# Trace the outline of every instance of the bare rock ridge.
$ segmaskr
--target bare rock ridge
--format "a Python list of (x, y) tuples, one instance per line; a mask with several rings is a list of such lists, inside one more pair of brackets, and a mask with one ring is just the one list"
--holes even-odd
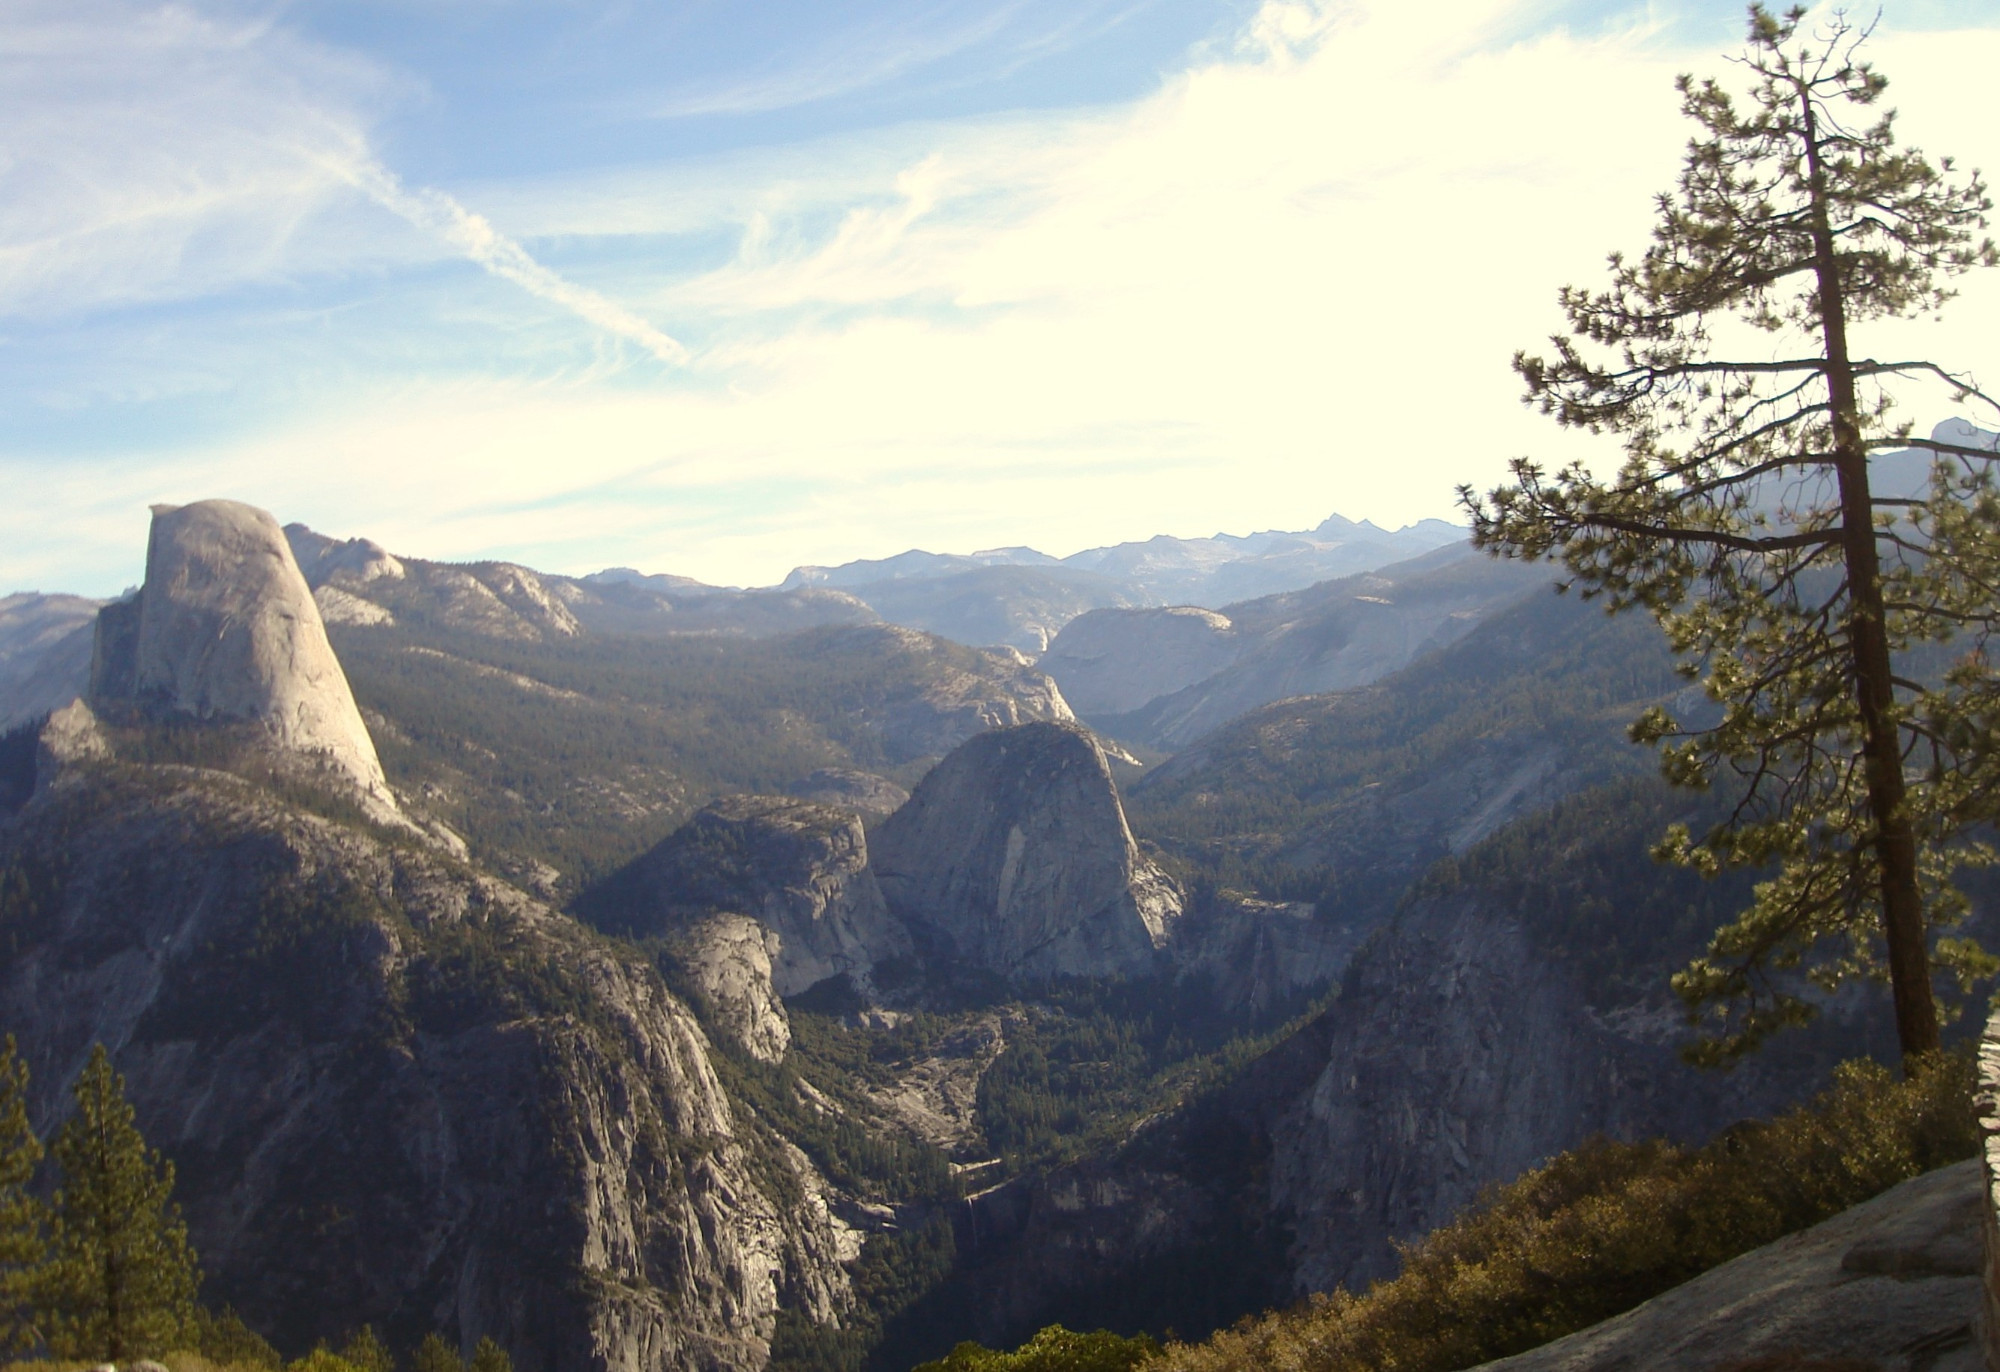
[[(577, 913), (601, 929), (636, 937), (697, 935), (704, 945), (717, 936), (709, 917), (723, 913), (754, 918), (768, 934), (769, 978), (778, 995), (794, 995), (829, 977), (846, 974), (865, 984), (876, 961), (910, 952), (909, 936), (890, 915), (869, 864), (868, 846), (859, 816), (849, 811), (790, 797), (732, 796), (713, 803), (647, 853), (578, 900)], [(697, 952), (695, 963), (714, 961), (711, 952)]]
[[(1098, 727), (1119, 738), (1179, 750), (1253, 709), (1287, 697), (1347, 690), (1380, 680), (1432, 651), (1450, 645), (1507, 604), (1547, 591), (1547, 569), (1497, 562), (1458, 544), (1379, 570), (1224, 607), (1219, 622), (1111, 609), (1073, 621), (1053, 643), (1042, 664), (1065, 693), (1104, 703), (1076, 707)], [(1158, 692), (1135, 704), (1126, 703), (1157, 686)]]
[(983, 733), (962, 745), (927, 774), (907, 803), (879, 827), (873, 838), (875, 871), (891, 910), (942, 952), (1007, 976), (1138, 975), (1154, 969), (1181, 913), (1182, 897), (1170, 880), (1142, 857), (1128, 828), (1104, 754), (1089, 732), (1069, 723), (1039, 722)]
[(382, 804), (393, 805), (374, 746), (326, 635), (321, 616), (284, 534), (270, 514), (237, 501), (209, 500), (181, 506), (154, 505), (145, 582), (136, 597), (108, 604), (98, 615), (91, 674), (91, 699), (98, 703), (122, 702), (203, 720), (256, 723), (283, 750), (323, 760)]

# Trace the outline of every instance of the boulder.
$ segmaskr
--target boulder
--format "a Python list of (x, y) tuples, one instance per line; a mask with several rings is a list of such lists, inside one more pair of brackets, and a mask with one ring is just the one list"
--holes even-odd
[(983, 733), (960, 746), (924, 777), (909, 802), (881, 825), (874, 835), (874, 867), (890, 909), (944, 953), (1004, 975), (1029, 977), (1135, 975), (1154, 970), (1181, 911), (1181, 893), (1156, 867), (1142, 858), (1128, 827), (1104, 754), (1089, 732), (1073, 724), (1043, 721)]
[(382, 804), (391, 804), (380, 764), (307, 584), (279, 527), (269, 513), (234, 501), (210, 500), (179, 507), (154, 506), (145, 583), (137, 596), (105, 606), (98, 616), (91, 679), (92, 702), (133, 704), (149, 710), (207, 721), (256, 723), (280, 749), (323, 761)]
[(733, 796), (714, 802), (660, 844), (577, 900), (577, 914), (604, 930), (638, 938), (680, 935), (718, 912), (749, 916), (767, 930), (771, 981), (779, 995), (791, 996), (826, 978), (845, 974), (865, 983), (875, 962), (911, 951), (908, 935), (891, 917), (869, 865), (868, 843), (856, 813), (789, 797)]

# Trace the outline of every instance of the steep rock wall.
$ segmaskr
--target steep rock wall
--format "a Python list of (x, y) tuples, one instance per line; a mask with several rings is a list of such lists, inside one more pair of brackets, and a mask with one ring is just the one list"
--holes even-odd
[(869, 863), (869, 848), (860, 818), (851, 811), (789, 797), (733, 796), (712, 803), (667, 839), (576, 901), (578, 914), (601, 929), (640, 938), (684, 932), (717, 912), (737, 913), (757, 920), (771, 936), (770, 977), (778, 995), (793, 995), (826, 978), (847, 973), (865, 979), (876, 961), (910, 952), (909, 936), (890, 914)]
[(1698, 1071), (1680, 1062), (1675, 1047), (1685, 1033), (1675, 1012), (1663, 1006), (1602, 1013), (1567, 969), (1536, 948), (1515, 921), (1488, 908), (1478, 892), (1467, 890), (1421, 904), (1403, 915), (1353, 962), (1339, 1001), (1325, 1016), (1325, 1064), (1310, 1087), (1274, 1121), (1269, 1201), (1294, 1224), (1293, 1281), (1298, 1294), (1345, 1285), (1357, 1289), (1396, 1270), (1392, 1242), (1425, 1234), (1474, 1201), (1483, 1185), (1511, 1178), (1595, 1134), (1700, 1141), (1731, 1122), (1781, 1109), (1816, 1084), (1814, 1065), (1755, 1060), (1726, 1075)]
[(1343, 1284), (1357, 1289), (1396, 1270), (1394, 1241), (1415, 1239), (1447, 1221), (1487, 1184), (1505, 1180), (1596, 1133), (1701, 1140), (1740, 1118), (1769, 1114), (1806, 1094), (1821, 1081), (1825, 1061), (1775, 1054), (1726, 1074), (1703, 1073), (1678, 1061), (1679, 1018), (1660, 1006), (1595, 1007), (1572, 973), (1527, 939), (1519, 924), (1469, 891), (1413, 907), (1356, 953), (1336, 1004), (1219, 1087), (1146, 1124), (1108, 1152), (970, 1198), (959, 1238), (966, 1268), (939, 1300), (964, 1309), (983, 1343), (1012, 1345), (1050, 1321), (1090, 1320), (1128, 1330), (1173, 1328), (1192, 1338), (1244, 1315)]
[(418, 847), (303, 814), (241, 780), (211, 772), (118, 766), (66, 734), (44, 752), (72, 763), (0, 830), (7, 925), (19, 936), (0, 965), (0, 1011), (35, 1073), (34, 1122), (47, 1132), (65, 1112), (66, 1088), (96, 1040), (111, 1047), (147, 1136), (178, 1163), (181, 1200), (215, 1300), (230, 1302), (294, 1353), (365, 1320), (403, 1347), (437, 1327), (466, 1346), (492, 1335), (526, 1372), (655, 1372), (762, 1367), (780, 1302), (820, 1320), (838, 1318), (854, 1236), (829, 1215), (824, 1186), (799, 1156), (748, 1127), (716, 1081), (703, 1032), (645, 959), (621, 953), (519, 892)]

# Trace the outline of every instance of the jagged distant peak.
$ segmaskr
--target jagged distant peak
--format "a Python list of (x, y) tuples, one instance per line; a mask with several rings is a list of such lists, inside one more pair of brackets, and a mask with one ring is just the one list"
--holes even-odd
[(1089, 548), (1058, 559), (1028, 546), (1010, 546), (959, 554), (913, 549), (886, 558), (860, 559), (832, 566), (800, 565), (779, 584), (786, 589), (817, 584), (853, 588), (888, 581), (940, 576), (998, 566), (1033, 567), (1130, 576), (1138, 565), (1151, 572), (1184, 571), (1207, 574), (1228, 563), (1276, 555), (1296, 559), (1321, 544), (1336, 547), (1358, 541), (1383, 547), (1395, 561), (1465, 537), (1464, 528), (1439, 519), (1426, 519), (1391, 531), (1366, 519), (1356, 522), (1336, 513), (1309, 530), (1263, 530), (1242, 535), (1219, 531), (1204, 538), (1166, 534)]

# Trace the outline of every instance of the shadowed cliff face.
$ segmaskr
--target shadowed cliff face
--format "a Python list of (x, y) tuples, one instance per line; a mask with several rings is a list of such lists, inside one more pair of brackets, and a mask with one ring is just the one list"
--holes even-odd
[(938, 1299), (989, 1345), (1013, 1345), (1050, 1321), (1089, 1321), (1125, 1330), (1172, 1328), (1197, 1337), (1246, 1313), (1344, 1285), (1357, 1290), (1396, 1271), (1395, 1242), (1418, 1239), (1476, 1200), (1479, 1192), (1597, 1134), (1702, 1141), (1735, 1121), (1780, 1110), (1820, 1085), (1829, 1060), (1854, 1050), (1795, 1044), (1724, 1073), (1701, 1072), (1678, 1060), (1679, 1016), (1652, 1001), (1603, 1005), (1489, 893), (1469, 889), (1417, 903), (1357, 953), (1336, 1004), (1222, 1085), (1145, 1124), (1105, 1153), (972, 1196), (960, 1231), (964, 1268)]
[(90, 698), (102, 705), (125, 702), (203, 721), (249, 721), (260, 725), (280, 748), (322, 759), (383, 805), (393, 805), (374, 747), (328, 639), (311, 593), (274, 518), (262, 510), (232, 501), (210, 500), (179, 507), (154, 506), (145, 584), (136, 599), (114, 603), (99, 613)]
[(1421, 903), (1400, 918), (1354, 963), (1340, 1000), (1325, 1018), (1325, 1064), (1315, 1080), (1274, 1120), (1270, 1202), (1293, 1221), (1292, 1277), (1297, 1294), (1345, 1285), (1357, 1290), (1397, 1269), (1391, 1241), (1419, 1237), (1474, 1201), (1483, 1185), (1508, 1179), (1595, 1134), (1700, 1140), (1738, 1119), (1779, 1109), (1814, 1084), (1812, 1073), (1789, 1080), (1772, 1062), (1758, 1061), (1727, 1075), (1700, 1072), (1681, 1063), (1674, 1046), (1684, 1034), (1676, 1014), (1663, 1006), (1601, 1014), (1571, 972), (1532, 944), (1518, 923), (1495, 910), (1475, 891)]
[(1102, 752), (1088, 733), (1071, 725), (1038, 723), (981, 734), (958, 748), (923, 779), (907, 804), (882, 824), (873, 838), (875, 870), (891, 910), (949, 954), (1010, 977), (1133, 975), (1153, 970), (1180, 914), (1181, 897), (1170, 881), (1138, 854)]
[(435, 1326), (465, 1344), (491, 1334), (532, 1372), (761, 1368), (779, 1303), (825, 1320), (844, 1302), (851, 1234), (829, 1216), (820, 1182), (796, 1153), (747, 1132), (713, 1073), (703, 1032), (645, 959), (607, 944), (518, 891), (424, 848), (408, 835), (326, 820), (222, 773), (125, 765), (57, 739), (73, 762), (0, 830), (1, 921), (12, 936), (0, 963), (0, 1012), (33, 1068), (37, 1127), (57, 1125), (68, 1083), (97, 1039), (110, 1045), (148, 1137), (171, 1155), (212, 1300), (230, 1302), (294, 1353), (366, 1320), (402, 1345)]
[(770, 936), (769, 976), (779, 996), (792, 996), (829, 977), (850, 973), (864, 981), (876, 961), (910, 952), (909, 936), (890, 915), (869, 865), (868, 847), (860, 819), (850, 811), (787, 797), (733, 796), (715, 802), (636, 861), (580, 898), (575, 908), (584, 919), (607, 931), (637, 938), (683, 935), (717, 912), (753, 917)]

